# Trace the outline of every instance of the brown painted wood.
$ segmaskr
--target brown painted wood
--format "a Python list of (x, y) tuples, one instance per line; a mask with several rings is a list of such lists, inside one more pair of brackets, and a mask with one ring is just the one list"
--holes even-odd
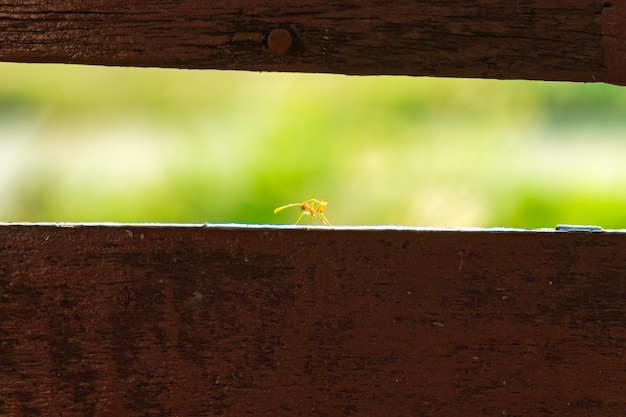
[(364, 75), (375, 74), (583, 81), (598, 81), (626, 85), (626, 0), (452, 0), (448, 1), (372, 0), (282, 0), (266, 1), (232, 0), (227, 1), (165, 0), (148, 1), (108, 0), (14, 1), (0, 0), (0, 60), (23, 62), (53, 62), (110, 65), (338, 73)]
[(94, 227), (0, 226), (0, 416), (346, 416), (626, 416), (626, 233), (437, 232), (429, 231), (184, 227), (98, 226)]

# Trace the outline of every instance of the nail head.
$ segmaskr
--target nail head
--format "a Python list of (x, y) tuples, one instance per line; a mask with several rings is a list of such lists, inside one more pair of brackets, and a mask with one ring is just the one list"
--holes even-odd
[(273, 52), (277, 54), (281, 54), (287, 51), (291, 47), (292, 43), (292, 38), (290, 33), (285, 29), (275, 29), (270, 32), (268, 37), (267, 42), (269, 49)]

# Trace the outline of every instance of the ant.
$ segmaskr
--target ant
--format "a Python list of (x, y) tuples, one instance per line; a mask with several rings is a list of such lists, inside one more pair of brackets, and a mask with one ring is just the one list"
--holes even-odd
[(279, 207), (274, 210), (274, 214), (275, 214), (287, 208), (292, 207), (298, 206), (302, 212), (298, 218), (295, 224), (298, 224), (304, 215), (306, 214), (310, 216), (309, 223), (313, 217), (319, 219), (321, 223), (327, 226), (330, 226), (330, 223), (326, 217), (323, 212), (326, 210), (327, 203), (323, 200), (309, 199), (301, 203), (295, 203), (286, 205)]

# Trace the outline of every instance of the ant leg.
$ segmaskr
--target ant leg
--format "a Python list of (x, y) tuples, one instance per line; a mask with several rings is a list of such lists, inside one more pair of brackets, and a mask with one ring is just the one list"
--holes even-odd
[(320, 200), (314, 200), (317, 202), (317, 206), (315, 208), (315, 216), (319, 219), (322, 224), (330, 226), (330, 223), (323, 212), (326, 210), (326, 205), (327, 203), (323, 201), (325, 200), (318, 201)]
[(320, 211), (318, 214), (320, 220), (323, 224), (327, 226), (331, 226), (331, 225), (326, 216)]
[(297, 225), (301, 220), (304, 215), (308, 213), (305, 211), (303, 211), (300, 215), (295, 223)]

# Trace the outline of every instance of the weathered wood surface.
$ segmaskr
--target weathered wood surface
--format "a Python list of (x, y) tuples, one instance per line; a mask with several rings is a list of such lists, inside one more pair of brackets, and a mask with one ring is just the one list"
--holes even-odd
[(451, 0), (447, 1), (379, 0), (280, 0), (268, 1), (234, 0), (225, 1), (171, 0), (142, 1), (114, 0), (0, 1), (0, 60), (23, 62), (52, 62), (111, 65), (338, 73), (353, 74), (393, 74), (484, 78), (594, 81), (626, 85), (626, 0)]
[(626, 234), (449, 232), (250, 228), (144, 227), (130, 226), (112, 227), (0, 226), (0, 416), (346, 416), (626, 416)]

